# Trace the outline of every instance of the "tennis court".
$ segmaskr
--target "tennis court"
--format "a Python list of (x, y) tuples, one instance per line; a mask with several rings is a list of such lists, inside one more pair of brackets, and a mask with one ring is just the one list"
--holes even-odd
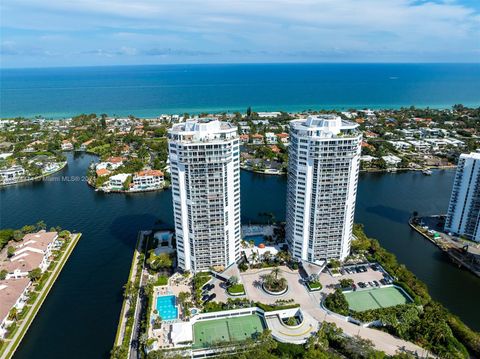
[(404, 290), (394, 287), (384, 287), (382, 288), (371, 288), (373, 289), (355, 291), (344, 293), (350, 309), (359, 312), (374, 309), (389, 307), (401, 304), (411, 303), (411, 299), (402, 291)]
[(194, 339), (193, 348), (202, 348), (223, 342), (241, 341), (252, 337), (257, 333), (263, 332), (264, 326), (261, 318), (257, 315), (249, 315), (245, 316), (235, 317), (211, 320), (199, 321), (193, 325)]

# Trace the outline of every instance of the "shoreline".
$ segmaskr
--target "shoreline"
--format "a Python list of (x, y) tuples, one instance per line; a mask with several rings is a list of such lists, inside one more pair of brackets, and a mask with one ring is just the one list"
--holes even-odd
[(95, 192), (107, 194), (131, 194), (146, 193), (157, 192), (165, 190), (169, 188), (170, 187), (164, 187), (156, 189), (141, 190), (135, 191), (117, 190), (113, 190), (105, 191), (95, 187), (91, 182), (92, 181), (87, 180), (86, 183), (87, 181), (88, 186), (92, 188)]
[(436, 246), (440, 251), (448, 255), (451, 260), (453, 264), (455, 264), (459, 267), (467, 270), (478, 277), (480, 277), (480, 272), (476, 270), (463, 259), (457, 256), (445, 246), (443, 246), (437, 241), (429, 236), (425, 233), (418, 229), (412, 222), (412, 216), (408, 221), (409, 226), (419, 234), (425, 238), (430, 242)]
[(48, 295), (55, 284), (65, 265), (79, 241), (83, 233), (76, 233), (74, 239), (71, 240), (64, 254), (53, 270), (45, 285), (36, 299), (31, 305), (23, 321), (14, 335), (9, 341), (5, 341), (4, 346), (0, 349), (1, 357), (7, 359), (12, 358), (35, 319)]
[(4, 183), (0, 184), (0, 188), (6, 187), (14, 185), (22, 184), (39, 181), (50, 176), (59, 172), (65, 168), (68, 164), (68, 161), (64, 161), (63, 165), (58, 169), (52, 172), (47, 173), (33, 178), (30, 178), (15, 182), (11, 183)]
[[(456, 168), (456, 165), (449, 165), (447, 166), (431, 166), (419, 169), (408, 168), (388, 169), (363, 169), (358, 171), (361, 173), (380, 173), (391, 174), (409, 172), (421, 172), (427, 169), (430, 170), (451, 170)], [(249, 169), (251, 168), (241, 166), (241, 170), (247, 171), (252, 173), (264, 175), (287, 176), (287, 172), (272, 173), (255, 170)]]

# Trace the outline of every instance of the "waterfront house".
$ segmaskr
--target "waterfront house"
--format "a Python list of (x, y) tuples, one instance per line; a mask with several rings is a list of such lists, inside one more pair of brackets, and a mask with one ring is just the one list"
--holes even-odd
[(401, 159), (398, 157), (394, 155), (385, 155), (387, 156), (382, 156), (382, 158), (389, 167), (394, 167), (401, 162)]
[(25, 177), (26, 173), (25, 169), (22, 166), (18, 165), (14, 165), (16, 166), (8, 167), (10, 168), (0, 170), (0, 183), (5, 184), (14, 183)]
[(368, 155), (364, 155), (360, 157), (360, 161), (363, 162), (368, 162), (368, 163), (372, 162), (372, 161), (377, 159), (378, 158)]
[(123, 189), (124, 184), (130, 175), (131, 174), (121, 173), (110, 177), (109, 182), (109, 187), (114, 190), (123, 190), (124, 188)]
[(101, 169), (97, 169), (96, 172), (97, 177), (100, 177), (109, 175), (111, 173), (108, 169), (104, 168), (99, 168)]
[(82, 151), (86, 151), (89, 145), (94, 142), (94, 139), (90, 139), (92, 140), (89, 140), (81, 144), (80, 149)]
[(10, 311), (14, 308), (19, 312), (23, 309), (28, 298), (28, 290), (31, 284), (30, 280), (27, 278), (22, 278), (18, 279), (12, 279), (0, 280), (0, 338), (4, 338), (8, 328), (13, 322), (13, 318), (9, 318)]
[(64, 151), (70, 151), (74, 149), (72, 148), (74, 148), (72, 143), (71, 142), (67, 140), (63, 140), (61, 145), (61, 149)]
[(408, 142), (414, 147), (416, 151), (425, 152), (427, 152), (430, 148), (431, 146), (432, 145), (427, 142), (419, 140), (412, 140)]
[(98, 163), (95, 167), (97, 171), (102, 169), (106, 169), (111, 171), (116, 169), (123, 165), (124, 158), (120, 157), (111, 157), (106, 160), (106, 161)]
[(135, 173), (133, 177), (133, 185), (132, 190), (143, 190), (158, 189), (163, 187), (164, 183), (164, 175), (162, 171), (156, 170), (146, 170)]

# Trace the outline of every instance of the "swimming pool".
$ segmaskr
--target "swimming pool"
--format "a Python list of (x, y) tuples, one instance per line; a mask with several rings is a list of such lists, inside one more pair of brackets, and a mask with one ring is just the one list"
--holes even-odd
[(178, 309), (176, 306), (176, 299), (174, 295), (169, 295), (165, 296), (161, 296), (157, 297), (156, 307), (158, 314), (162, 320), (173, 320), (178, 318)]
[(247, 235), (249, 236), (245, 236), (244, 239), (247, 242), (252, 241), (253, 239), (255, 246), (257, 246), (261, 243), (265, 243), (265, 236), (263, 235)]

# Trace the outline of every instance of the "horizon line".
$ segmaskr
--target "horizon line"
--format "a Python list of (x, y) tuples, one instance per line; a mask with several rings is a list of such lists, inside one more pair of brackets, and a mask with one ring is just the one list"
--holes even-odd
[(51, 66), (37, 66), (15, 67), (0, 67), (0, 71), (9, 70), (21, 70), (44, 69), (57, 69), (80, 68), (95, 68), (118, 67), (131, 67), (154, 66), (225, 66), (244, 65), (248, 66), (257, 65), (480, 65), (480, 62), (427, 62), (429, 61), (423, 62), (321, 62), (309, 61), (307, 62), (220, 62), (192, 63), (188, 62), (182, 63), (161, 63), (133, 64), (112, 64), (108, 65), (104, 64), (95, 65)]

